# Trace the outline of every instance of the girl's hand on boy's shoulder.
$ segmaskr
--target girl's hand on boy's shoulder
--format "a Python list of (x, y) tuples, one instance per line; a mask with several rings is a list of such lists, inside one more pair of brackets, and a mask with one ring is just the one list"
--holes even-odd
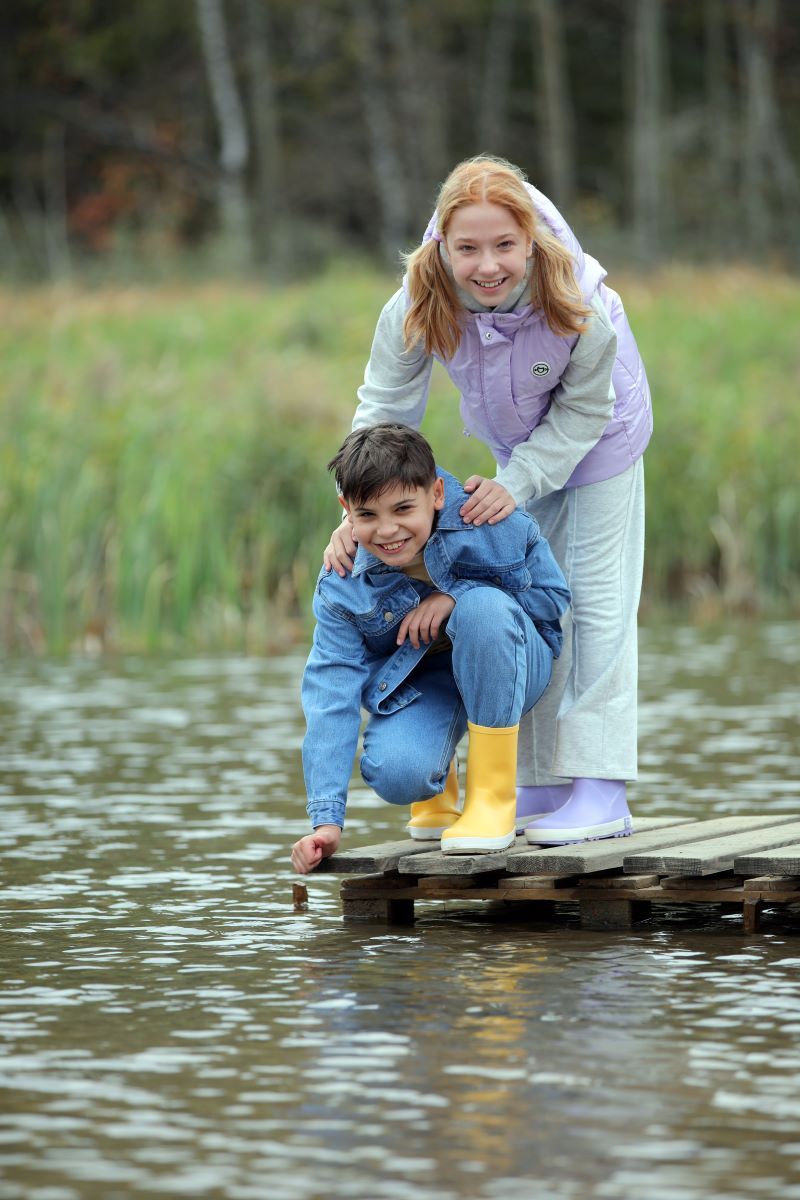
[(323, 561), (326, 570), (335, 570), (340, 577), (344, 577), (347, 571), (352, 571), (357, 545), (348, 516), (346, 513), (342, 521), (333, 532), (330, 541), (323, 552)]
[(464, 490), (472, 494), (459, 511), (465, 522), (479, 526), (484, 523), (495, 524), (510, 515), (517, 507), (516, 502), (507, 489), (497, 482), (478, 475), (473, 475), (464, 483)]
[(419, 605), (405, 616), (398, 629), (397, 644), (401, 645), (407, 636), (415, 649), (419, 648), (421, 641), (427, 644), (433, 641), (438, 637), (441, 625), (449, 616), (455, 606), (455, 599), (447, 593), (433, 592), (422, 600)]
[(296, 873), (303, 874), (308, 873), (318, 866), (322, 859), (331, 856), (339, 846), (342, 831), (338, 826), (330, 825), (321, 825), (313, 833), (305, 836), (297, 841), (292, 848), (291, 855), (292, 866)]

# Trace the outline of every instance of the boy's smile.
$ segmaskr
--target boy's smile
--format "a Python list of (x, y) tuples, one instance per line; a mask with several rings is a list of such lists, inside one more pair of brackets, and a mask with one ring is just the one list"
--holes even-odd
[(352, 505), (343, 498), (339, 500), (349, 513), (355, 537), (359, 544), (383, 562), (401, 569), (411, 563), (424, 547), (431, 536), (435, 513), (444, 505), (444, 485), (442, 479), (438, 478), (431, 486), (410, 489), (400, 484), (392, 485), (378, 495), (370, 497), (362, 503)]
[(492, 307), (502, 302), (525, 278), (531, 246), (523, 231), (510, 211), (501, 205), (486, 202), (465, 205), (454, 213), (448, 224), (446, 235), (446, 246), (456, 283), (483, 305)]

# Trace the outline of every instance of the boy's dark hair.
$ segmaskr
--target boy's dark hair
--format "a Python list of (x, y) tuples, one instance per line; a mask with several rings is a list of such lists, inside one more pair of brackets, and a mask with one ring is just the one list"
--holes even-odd
[(417, 431), (406, 425), (394, 423), (382, 423), (353, 431), (345, 440), (338, 452), (327, 465), (328, 470), (333, 471), (339, 493), (350, 504), (358, 506), (379, 495), (397, 483), (408, 489), (432, 486), (436, 479), (436, 468), (432, 451), (426, 439)]

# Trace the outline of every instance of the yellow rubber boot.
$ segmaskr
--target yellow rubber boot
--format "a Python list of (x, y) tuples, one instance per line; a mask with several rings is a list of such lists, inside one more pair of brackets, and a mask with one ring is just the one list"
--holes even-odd
[(504, 849), (515, 843), (516, 821), (516, 775), (518, 726), (503, 728), (485, 727), (468, 723), (469, 740), (464, 811), (462, 816), (442, 834), (442, 852), (450, 854), (485, 853)]
[(458, 804), (458, 782), (455, 756), (451, 764), (443, 792), (428, 799), (412, 803), (410, 807), (411, 817), (406, 828), (413, 840), (438, 840), (446, 828), (456, 821), (461, 811)]

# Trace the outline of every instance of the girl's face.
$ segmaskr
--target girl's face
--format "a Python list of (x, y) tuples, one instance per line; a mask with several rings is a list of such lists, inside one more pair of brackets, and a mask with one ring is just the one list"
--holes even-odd
[(510, 211), (501, 205), (484, 202), (464, 206), (456, 210), (447, 227), (445, 242), (455, 280), (459, 286), (485, 306), (497, 306), (524, 280), (533, 246)]

